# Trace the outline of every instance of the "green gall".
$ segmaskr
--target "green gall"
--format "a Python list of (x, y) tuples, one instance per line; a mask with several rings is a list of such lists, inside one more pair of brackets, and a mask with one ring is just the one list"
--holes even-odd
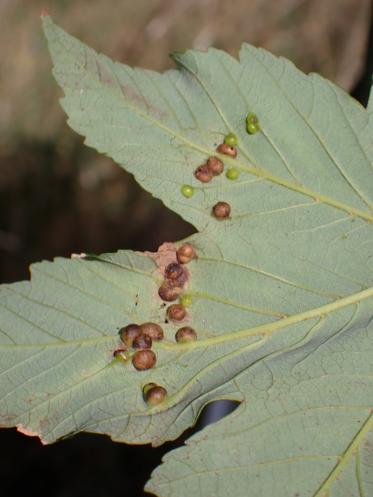
[(193, 196), (194, 192), (194, 188), (190, 185), (183, 185), (181, 188), (181, 192), (183, 196), (187, 198), (191, 198)]
[(259, 130), (260, 129), (256, 126), (252, 124), (248, 123), (246, 125), (246, 129), (249, 134), (254, 134), (258, 132)]
[(247, 115), (246, 120), (246, 129), (249, 134), (254, 134), (260, 131), (260, 127), (258, 118), (256, 114), (252, 112), (251, 112)]
[(231, 180), (236, 180), (238, 178), (239, 174), (239, 170), (233, 167), (231, 168), (229, 168), (226, 173), (226, 177)]
[(236, 135), (232, 133), (230, 133), (224, 137), (224, 143), (230, 146), (236, 146), (238, 142), (237, 139)]

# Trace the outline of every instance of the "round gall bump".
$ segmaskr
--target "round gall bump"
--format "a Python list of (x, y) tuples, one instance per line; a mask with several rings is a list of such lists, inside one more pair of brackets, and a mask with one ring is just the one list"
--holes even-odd
[(239, 170), (233, 167), (231, 168), (229, 168), (226, 173), (226, 177), (230, 180), (235, 180), (237, 179), (239, 175)]
[(152, 338), (149, 336), (143, 333), (140, 334), (140, 335), (136, 337), (133, 341), (132, 347), (136, 349), (150, 349), (152, 346)]
[(237, 145), (238, 142), (237, 139), (236, 135), (234, 133), (230, 133), (224, 137), (224, 143), (228, 145), (233, 147)]
[(209, 168), (207, 164), (203, 164), (196, 169), (194, 174), (195, 176), (200, 182), (207, 183), (211, 181), (213, 177), (213, 175)]
[(229, 204), (225, 202), (219, 202), (213, 206), (212, 212), (215, 218), (219, 219), (225, 219), (229, 217), (230, 216), (231, 208)]
[(144, 349), (136, 351), (132, 358), (132, 363), (134, 367), (138, 370), (145, 370), (153, 368), (156, 363), (156, 356), (154, 352), (152, 350), (148, 349)]
[(171, 263), (166, 267), (165, 272), (164, 274), (166, 279), (173, 280), (177, 280), (183, 276), (184, 274), (184, 268), (178, 263)]
[(190, 185), (183, 185), (180, 190), (183, 196), (187, 198), (191, 198), (193, 196), (194, 192), (194, 188)]
[(165, 280), (159, 288), (158, 290), (158, 294), (159, 296), (163, 301), (170, 302), (177, 300), (182, 290), (180, 287), (172, 285), (169, 281)]
[(186, 326), (179, 329), (176, 333), (175, 338), (178, 343), (184, 343), (191, 342), (197, 340), (197, 335), (194, 329), (190, 327)]
[(143, 396), (144, 400), (148, 405), (153, 406), (159, 405), (165, 399), (167, 395), (167, 391), (164, 387), (157, 385), (154, 383), (150, 383), (146, 385), (145, 385), (143, 389)]
[(217, 150), (218, 152), (229, 156), (233, 158), (235, 158), (237, 155), (237, 149), (233, 146), (228, 145), (225, 143), (218, 145)]
[(207, 165), (209, 169), (213, 176), (215, 176), (219, 175), (223, 172), (224, 168), (224, 165), (222, 161), (218, 158), (214, 156), (210, 156), (207, 161)]
[(178, 262), (182, 264), (186, 264), (190, 262), (192, 259), (196, 258), (196, 253), (192, 245), (188, 243), (185, 243), (179, 247), (176, 254)]
[(184, 306), (180, 304), (173, 304), (167, 308), (167, 318), (172, 321), (179, 321), (183, 320), (186, 316), (186, 310)]
[(143, 334), (151, 338), (151, 340), (155, 341), (159, 341), (163, 340), (164, 336), (164, 332), (161, 326), (155, 323), (151, 322), (146, 322), (148, 323), (143, 323), (140, 327)]
[(247, 115), (246, 120), (246, 129), (249, 134), (253, 134), (257, 133), (260, 129), (259, 121), (257, 116), (255, 113), (251, 112)]
[(127, 346), (131, 347), (134, 339), (138, 336), (140, 335), (141, 331), (140, 326), (136, 324), (130, 324), (120, 329), (118, 333), (119, 333), (121, 341), (127, 345)]

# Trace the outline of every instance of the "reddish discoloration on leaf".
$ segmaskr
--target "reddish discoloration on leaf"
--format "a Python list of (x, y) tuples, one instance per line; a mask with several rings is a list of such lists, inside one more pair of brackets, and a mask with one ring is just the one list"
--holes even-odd
[[(148, 114), (152, 116), (156, 119), (162, 120), (168, 117), (168, 113), (157, 107), (147, 100), (146, 96), (138, 92), (135, 88), (130, 85), (126, 84), (121, 85), (116, 74), (115, 74), (114, 70), (109, 64), (104, 62), (104, 59), (96, 58), (96, 68), (99, 81), (106, 86), (110, 87), (114, 87), (118, 89), (122, 92), (123, 98), (133, 103), (135, 107), (138, 107), (142, 109)], [(86, 60), (85, 66), (86, 68), (87, 61)]]
[(143, 96), (136, 91), (132, 86), (128, 85), (122, 85), (121, 87), (124, 96), (138, 106), (145, 109), (147, 114), (149, 114), (156, 118), (161, 120), (167, 118), (168, 114), (151, 103)]
[(177, 248), (174, 243), (166, 242), (159, 247), (157, 252), (146, 252), (143, 254), (153, 260), (157, 267), (156, 273), (158, 273), (164, 279), (159, 289), (158, 296), (162, 298), (162, 300), (169, 301), (175, 301), (187, 285), (189, 280), (189, 272), (184, 266), (182, 269), (182, 273), (179, 278), (173, 279), (167, 278), (166, 269), (172, 264), (179, 266), (176, 252)]
[(169, 242), (165, 242), (159, 247), (157, 252), (143, 252), (146, 256), (153, 260), (162, 276), (164, 275), (165, 269), (169, 264), (173, 263), (177, 263), (176, 250), (177, 248), (174, 243)]

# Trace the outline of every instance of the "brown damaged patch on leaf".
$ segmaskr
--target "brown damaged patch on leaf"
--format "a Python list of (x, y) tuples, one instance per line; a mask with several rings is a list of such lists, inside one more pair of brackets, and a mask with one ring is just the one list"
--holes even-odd
[(144, 252), (144, 255), (148, 257), (153, 260), (163, 278), (163, 276), (166, 268), (169, 264), (173, 263), (177, 263), (176, 250), (177, 248), (174, 243), (169, 242), (165, 242), (159, 247), (157, 252)]
[(189, 271), (184, 267), (182, 267), (182, 274), (176, 279), (169, 279), (165, 276), (166, 270), (172, 264), (180, 266), (177, 260), (177, 256), (176, 252), (177, 248), (174, 243), (166, 242), (159, 247), (157, 252), (144, 252), (144, 255), (148, 257), (156, 264), (157, 268), (156, 272), (164, 279), (159, 288), (158, 295), (163, 301), (173, 301), (177, 299), (187, 285), (189, 280)]
[[(151, 115), (155, 118), (161, 120), (168, 117), (168, 113), (152, 104), (140, 93), (133, 87), (127, 84), (119, 84), (117, 77), (112, 68), (99, 57), (97, 57), (95, 66), (97, 71), (97, 75), (100, 82), (109, 87), (115, 87), (121, 91), (124, 98), (131, 102), (136, 106), (144, 109), (147, 114)], [(88, 62), (86, 56), (84, 66), (86, 69)]]
[(165, 119), (168, 115), (167, 113), (155, 106), (151, 103), (143, 96), (137, 92), (134, 88), (129, 85), (120, 85), (124, 96), (138, 106), (145, 109), (147, 113), (160, 120)]

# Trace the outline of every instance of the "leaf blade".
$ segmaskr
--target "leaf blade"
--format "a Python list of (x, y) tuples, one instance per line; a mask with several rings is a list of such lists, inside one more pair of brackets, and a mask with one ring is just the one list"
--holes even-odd
[[(179, 68), (162, 75), (114, 63), (58, 29), (48, 17), (43, 20), (55, 66), (54, 74), (65, 92), (63, 103), (71, 126), (86, 137), (86, 143), (111, 156), (135, 175), (141, 184), (201, 231), (190, 239), (199, 257), (188, 265), (187, 291), (192, 300), (187, 319), (198, 331), (198, 341), (184, 346), (173, 341), (177, 324), (165, 323), (166, 340), (156, 345), (157, 368), (141, 374), (130, 365), (113, 362), (112, 351), (119, 346), (116, 330), (129, 322), (164, 321), (166, 315), (157, 292), (163, 277), (162, 254), (124, 252), (36, 266), (31, 282), (1, 288), (0, 301), (5, 309), (0, 330), (0, 361), (2, 373), (0, 420), (7, 426), (17, 425), (21, 432), (39, 435), (47, 443), (80, 430), (107, 433), (115, 440), (157, 445), (177, 436), (194, 423), (205, 403), (225, 397), (242, 403), (232, 415), (191, 438), (186, 447), (170, 454), (146, 487), (162, 495), (240, 495), (287, 495), (301, 491), (306, 497), (342, 496), (346, 487), (354, 496), (370, 485), (366, 470), (372, 458), (368, 443), (371, 436), (373, 259), (372, 220), (373, 178), (370, 115), (343, 92), (321, 78), (301, 74), (290, 63), (248, 46), (242, 48), (240, 62), (217, 50), (174, 55)], [(239, 158), (222, 157), (226, 165), (237, 167), (242, 173), (234, 183), (221, 176), (208, 185), (200, 185), (192, 174), (231, 130), (239, 137)], [(142, 398), (142, 388), (149, 380), (167, 386), (168, 398), (160, 406), (148, 408)], [(220, 222), (211, 216), (211, 206), (220, 199), (232, 205), (231, 218)], [(248, 137), (243, 122), (248, 111), (254, 110), (260, 117), (261, 132)], [(187, 201), (179, 192), (183, 183), (193, 185), (196, 194)], [(175, 245), (167, 245), (168, 261), (176, 260)], [(227, 471), (240, 477), (226, 478)]]
[[(168, 454), (160, 467), (156, 469), (146, 489), (168, 496), (183, 496), (194, 490), (199, 495), (208, 495), (208, 489), (214, 488), (214, 495), (223, 495), (232, 488), (238, 496), (275, 493), (281, 497), (298, 492), (304, 496), (344, 495), (345, 488), (338, 482), (345, 477), (345, 483), (358, 490), (355, 474), (345, 475), (358, 448), (363, 449), (365, 438), (372, 434), (372, 366), (368, 359), (371, 355), (371, 338), (373, 330), (370, 315), (371, 304), (365, 303), (364, 310), (350, 312), (346, 325), (344, 316), (335, 322), (317, 321), (311, 334), (307, 334), (290, 350), (276, 352), (255, 365), (237, 379), (245, 394), (246, 403), (226, 418), (196, 434), (187, 442), (186, 446)], [(364, 338), (360, 344), (354, 337), (356, 333)], [(356, 325), (352, 320), (358, 311), (360, 315)], [(334, 350), (333, 354), (325, 351), (329, 347)], [(311, 343), (318, 341), (318, 348)]]
[[(131, 122), (132, 116), (125, 114), (120, 118), (120, 107), (130, 101), (135, 103), (135, 111), (152, 124), (150, 136), (146, 131), (146, 126), (140, 126), (147, 149), (137, 152), (136, 147), (142, 148), (140, 143), (135, 143), (133, 147), (127, 147), (125, 154), (116, 151), (115, 147), (126, 135), (122, 131), (110, 138), (108, 132), (102, 133), (104, 122), (100, 127), (100, 132), (91, 136), (94, 117), (90, 117), (91, 102), (83, 103), (85, 77), (64, 80), (66, 61), (61, 59), (59, 50), (54, 57), (56, 65), (54, 73), (61, 86), (67, 91), (64, 101), (64, 108), (70, 116), (70, 125), (77, 131), (87, 137), (89, 144), (108, 154), (134, 174), (141, 184), (192, 223), (200, 230), (211, 222), (209, 205), (199, 195), (196, 203), (192, 200), (185, 202), (180, 193), (180, 186), (192, 178), (192, 171), (209, 156), (215, 154), (214, 145), (233, 129), (239, 138), (239, 147), (244, 159), (235, 161), (225, 158), (227, 164), (233, 163), (247, 173), (328, 204), (369, 221), (373, 220), (372, 208), (373, 204), (371, 183), (373, 176), (373, 169), (364, 156), (359, 159), (360, 168), (364, 168), (364, 175), (360, 174), (359, 193), (353, 193), (354, 188), (345, 172), (341, 172), (338, 162), (328, 150), (315, 132), (314, 127), (302, 118), (294, 120), (299, 113), (295, 105), (289, 105), (293, 113), (287, 112), (284, 99), (272, 97), (271, 102), (277, 102), (275, 111), (282, 116), (280, 120), (276, 120), (256, 91), (258, 85), (264, 85), (262, 92), (275, 89), (262, 76), (267, 72), (266, 67), (255, 81), (252, 74), (247, 75), (239, 89), (240, 99), (233, 100), (238, 85), (234, 85), (228, 105), (226, 86), (244, 71), (239, 63), (227, 55), (211, 49), (206, 53), (187, 53), (173, 56), (183, 70), (181, 75), (174, 71), (168, 71), (162, 75), (149, 71), (131, 70), (123, 65), (113, 64), (107, 57), (99, 56), (92, 50), (81, 55), (85, 47), (81, 43), (76, 51), (84, 62), (79, 62), (81, 67), (94, 66), (94, 91), (97, 92), (97, 74), (107, 98), (104, 108), (100, 107), (101, 117), (107, 116), (107, 108), (114, 92), (120, 101), (112, 103), (110, 119), (119, 119), (113, 123), (118, 127), (128, 119), (138, 135), (138, 123)], [(348, 95), (320, 79), (303, 76), (302, 80), (310, 88), (316, 87), (325, 92), (336, 92), (355, 117), (356, 126), (361, 126), (367, 114)], [(260, 137), (250, 142), (250, 155), (247, 150), (249, 140), (242, 124), (250, 108), (258, 108), (258, 115), (262, 114)], [(186, 97), (191, 102), (190, 93), (199, 111), (197, 116), (202, 121), (198, 128), (180, 127), (180, 121), (188, 114), (184, 102)], [(48, 18), (44, 24), (52, 49), (57, 50), (54, 35), (56, 29)], [(145, 83), (156, 79), (157, 87), (166, 86), (171, 103), (164, 97), (154, 93), (153, 86)], [(167, 195), (158, 182), (146, 178), (146, 171), (155, 169), (166, 186)], [(154, 166), (155, 148), (162, 145), (162, 164)], [(223, 60), (229, 67), (215, 78), (212, 71)], [(100, 61), (108, 66), (111, 76), (102, 79), (102, 70), (96, 69)], [(336, 136), (331, 136), (328, 142), (333, 148), (334, 155), (338, 152), (339, 144)], [(344, 134), (344, 154), (351, 142), (348, 129)], [(183, 79), (187, 79), (182, 90), (178, 90), (177, 97), (172, 94)], [(252, 57), (243, 67), (246, 71), (256, 60)], [(248, 89), (252, 102), (243, 97), (244, 88)], [(162, 115), (161, 119), (152, 119), (154, 111)], [(272, 135), (276, 136), (281, 145), (274, 145)], [(184, 174), (177, 168), (173, 168), (173, 164), (183, 166)], [(225, 86), (221, 88), (219, 84), (223, 74)], [(289, 173), (289, 164), (297, 175)], [(61, 30), (59, 36), (70, 37)], [(170, 119), (171, 111), (178, 119)], [(193, 178), (192, 185), (198, 187), (198, 183)], [(245, 63), (245, 49), (241, 55)], [(291, 65), (287, 64), (286, 69), (291, 72)], [(92, 58), (90, 65), (86, 61), (88, 57)], [(269, 164), (275, 169), (266, 170)], [(333, 183), (335, 189), (327, 190)], [(145, 99), (144, 90), (150, 95)], [(270, 66), (275, 59), (271, 55)], [(348, 205), (344, 201), (345, 197), (349, 199)], [(314, 160), (316, 150), (319, 156)], [(139, 163), (139, 155), (144, 169)], [(224, 104), (227, 110), (221, 111)], [(278, 64), (285, 63), (279, 59)], [(289, 134), (293, 137), (290, 143)]]

